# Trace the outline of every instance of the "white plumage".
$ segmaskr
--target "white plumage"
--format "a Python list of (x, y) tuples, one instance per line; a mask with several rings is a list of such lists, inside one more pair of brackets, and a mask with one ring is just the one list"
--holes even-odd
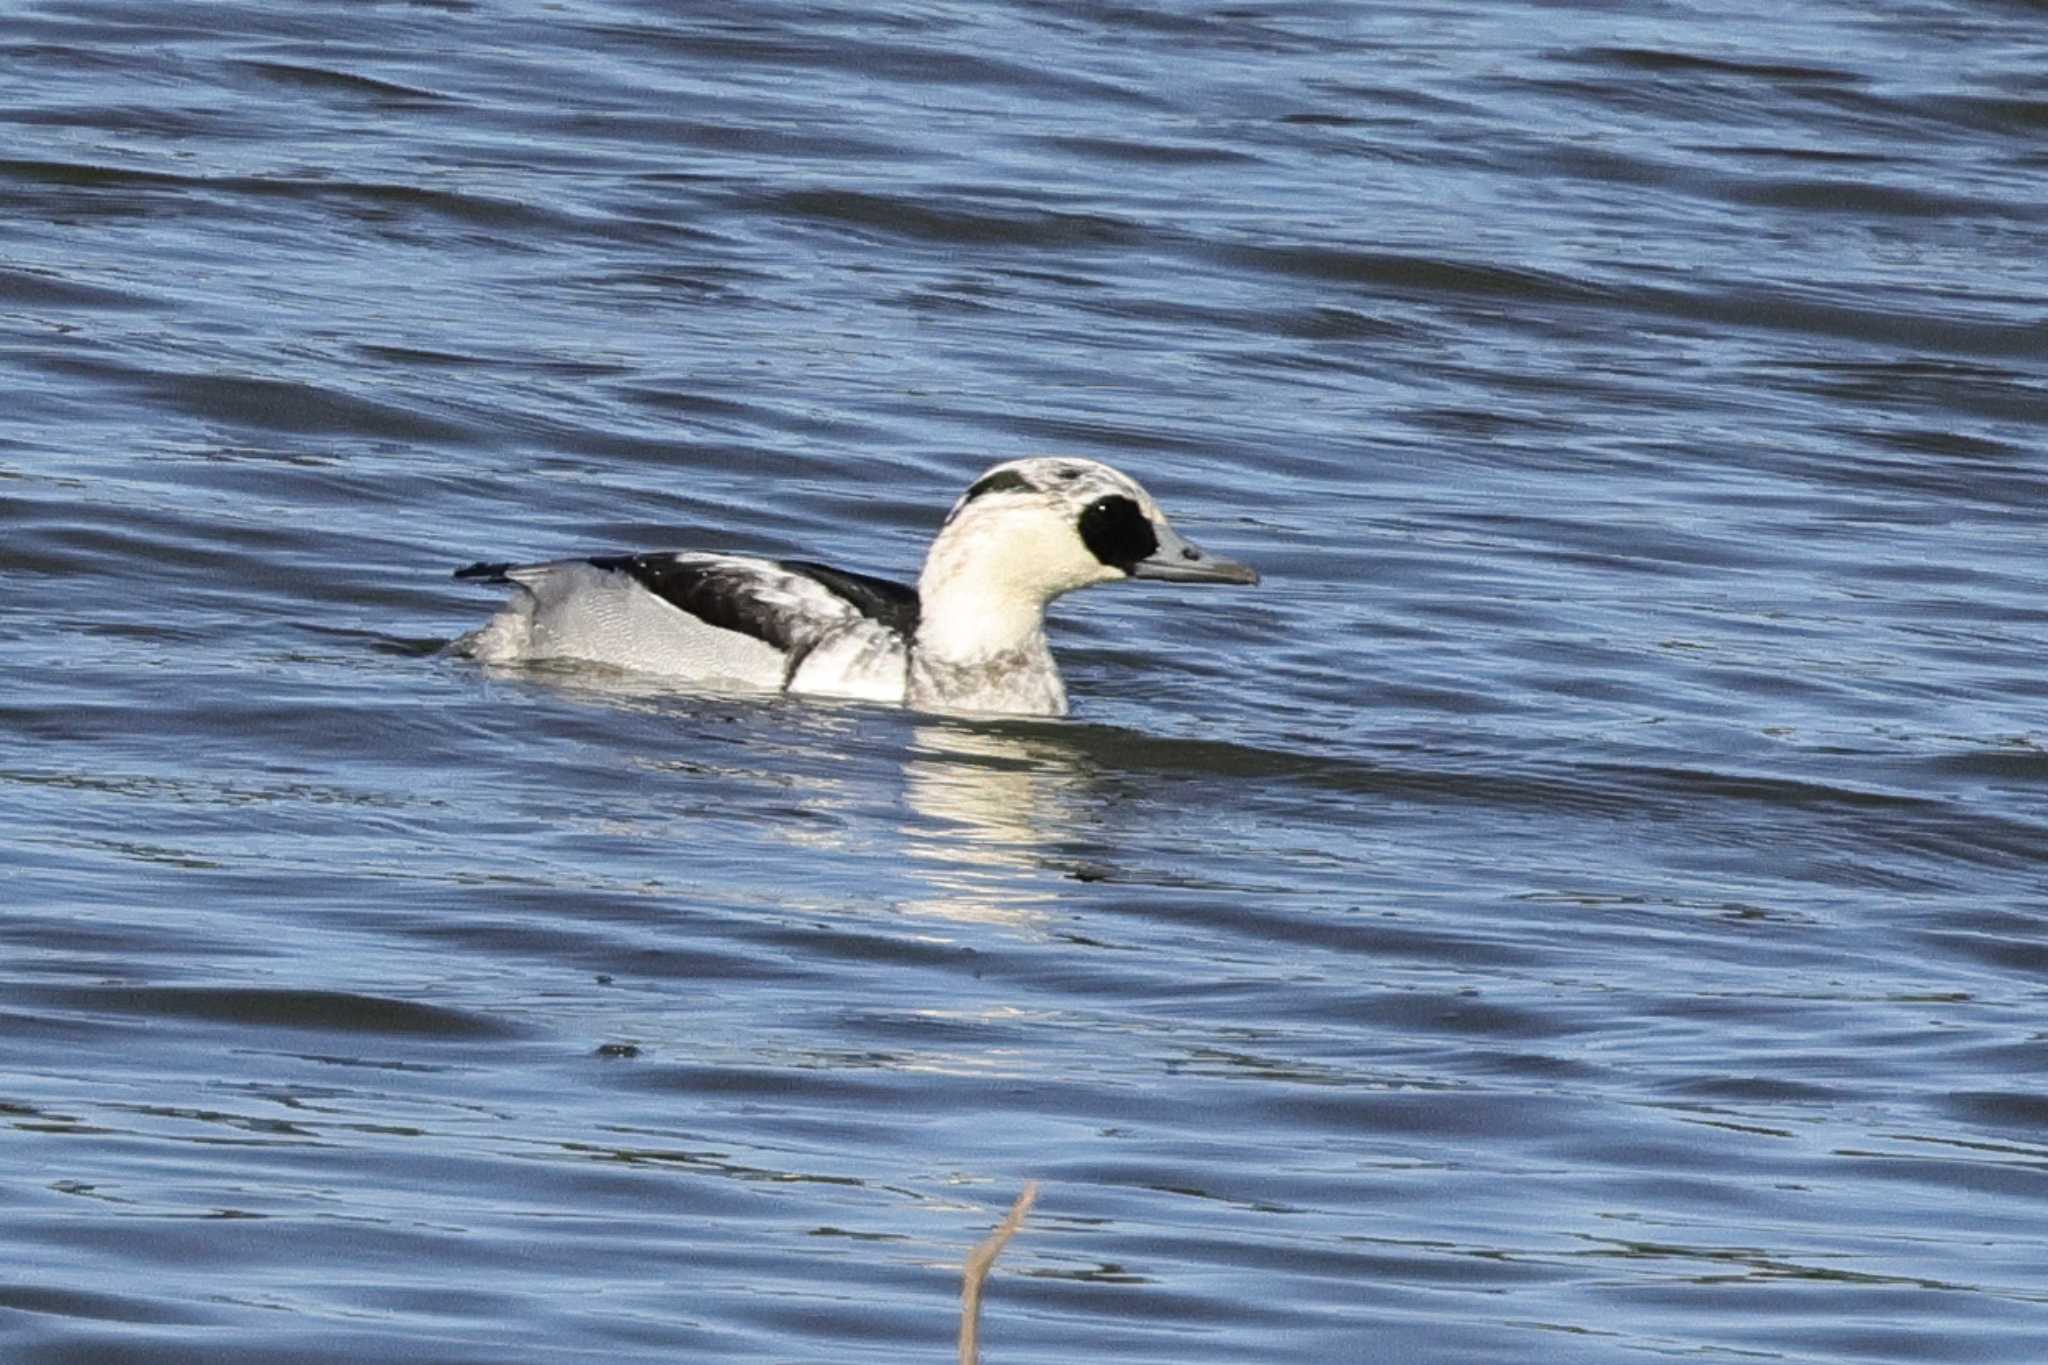
[(933, 710), (1064, 715), (1066, 692), (1044, 636), (1044, 610), (1055, 597), (1079, 588), (1130, 577), (1187, 582), (1256, 583), (1250, 567), (1204, 553), (1179, 536), (1136, 481), (1104, 464), (1076, 458), (1038, 458), (1000, 464), (987, 471), (957, 500), (929, 550), (916, 588), (812, 563), (673, 551), (562, 560), (527, 565), (479, 564), (457, 571), (456, 577), (508, 583), (517, 590), (508, 605), (485, 626), (455, 642), (461, 652), (493, 664), (568, 658), (716, 683), (889, 702)]

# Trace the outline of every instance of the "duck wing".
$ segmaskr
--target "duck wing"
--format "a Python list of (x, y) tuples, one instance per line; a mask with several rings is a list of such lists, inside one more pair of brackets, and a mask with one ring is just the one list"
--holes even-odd
[(665, 551), (587, 557), (526, 564), (477, 562), (455, 572), (457, 579), (515, 585), (523, 598), (500, 616), (498, 630), (478, 633), (469, 652), (495, 659), (573, 657), (637, 668), (739, 679), (763, 685), (788, 686), (808, 659), (816, 657), (813, 674), (830, 678), (854, 660), (883, 658), (900, 649), (917, 626), (918, 598), (914, 588), (816, 563)]
[(908, 639), (915, 635), (920, 615), (920, 598), (915, 588), (895, 581), (838, 569), (811, 561), (785, 560), (778, 563), (787, 571), (807, 577), (843, 600), (864, 616)]

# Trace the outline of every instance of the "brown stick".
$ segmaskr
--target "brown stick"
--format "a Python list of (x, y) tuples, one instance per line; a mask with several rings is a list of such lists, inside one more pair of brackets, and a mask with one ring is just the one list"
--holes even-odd
[(966, 1259), (963, 1278), (959, 1350), (959, 1365), (979, 1365), (978, 1338), (981, 1293), (984, 1281), (995, 1260), (1020, 1227), (1036, 1196), (1036, 1181), (1027, 1183), (1007, 1215), (990, 1236), (974, 1249)]

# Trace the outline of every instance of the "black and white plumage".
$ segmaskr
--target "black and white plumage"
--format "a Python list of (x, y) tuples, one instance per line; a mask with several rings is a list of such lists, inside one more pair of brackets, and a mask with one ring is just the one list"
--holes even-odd
[(1259, 581), (1251, 567), (1207, 554), (1180, 537), (1138, 483), (1104, 464), (1077, 458), (1036, 458), (997, 464), (960, 496), (933, 541), (915, 588), (810, 562), (674, 551), (598, 556), (525, 565), (481, 563), (456, 571), (456, 578), (511, 584), (516, 595), (489, 624), (456, 642), (461, 651), (489, 663), (575, 659), (717, 683), (898, 703), (922, 709), (1058, 716), (1067, 713), (1065, 689), (1044, 635), (1044, 612), (1050, 601), (1071, 590), (1126, 578), (1247, 584)]

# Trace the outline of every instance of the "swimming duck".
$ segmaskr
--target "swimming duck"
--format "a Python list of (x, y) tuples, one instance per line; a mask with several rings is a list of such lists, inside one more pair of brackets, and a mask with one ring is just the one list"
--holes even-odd
[(1078, 458), (1031, 458), (989, 468), (955, 503), (930, 546), (916, 587), (811, 562), (676, 551), (605, 555), (532, 564), (477, 563), (454, 572), (458, 579), (510, 584), (518, 591), (497, 617), (455, 643), (458, 650), (486, 663), (568, 659), (796, 693), (883, 701), (928, 710), (1060, 716), (1068, 712), (1065, 688), (1044, 634), (1044, 611), (1052, 600), (1075, 589), (1130, 578), (1190, 583), (1257, 583), (1252, 567), (1206, 553), (1180, 536), (1139, 483), (1105, 464)]

